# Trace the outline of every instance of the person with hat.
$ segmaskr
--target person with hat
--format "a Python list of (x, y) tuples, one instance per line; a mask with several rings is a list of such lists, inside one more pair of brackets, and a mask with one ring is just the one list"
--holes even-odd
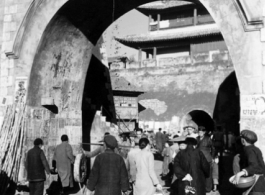
[(186, 141), (185, 143), (186, 137), (184, 136), (177, 136), (175, 135), (173, 139), (169, 140), (174, 143), (173, 144), (171, 147), (173, 151), (172, 158), (173, 160), (171, 166), (172, 164), (172, 168), (170, 170), (170, 174), (172, 178), (171, 183), (171, 190), (172, 194), (177, 194), (177, 178), (175, 174), (174, 173), (174, 160), (177, 155), (179, 151), (184, 150), (185, 150), (187, 146)]
[[(213, 154), (215, 154), (214, 146), (213, 146), (211, 138), (206, 134), (206, 130), (205, 127), (201, 126), (199, 129), (199, 136), (197, 139), (197, 143), (198, 141), (197, 147), (204, 155), (208, 162), (208, 163), (212, 165), (213, 160)], [(206, 184), (205, 189), (206, 187), (206, 192), (210, 192), (212, 190), (213, 186), (212, 170), (212, 166), (211, 167), (211, 173), (209, 177), (207, 178), (206, 179)]]
[(176, 183), (177, 187), (178, 195), (185, 195), (190, 192), (191, 192), (191, 194), (201, 195), (205, 195), (206, 194), (205, 183), (205, 178), (209, 177), (210, 171), (210, 165), (201, 151), (195, 148), (197, 142), (196, 138), (188, 137), (185, 139), (186, 149), (180, 151), (177, 155), (174, 160), (174, 172), (177, 178)]
[(92, 191), (95, 191), (94, 195), (106, 195), (104, 194), (113, 195), (120, 195), (124, 192), (127, 192), (129, 189), (129, 182), (127, 170), (123, 158), (119, 155), (114, 152), (114, 149), (118, 147), (118, 143), (115, 137), (111, 135), (104, 136), (104, 145), (106, 148), (105, 152), (102, 153), (97, 156), (94, 162), (90, 175), (87, 185), (88, 192), (90, 195)]
[(75, 158), (73, 154), (73, 150), (70, 144), (69, 145), (69, 140), (67, 135), (62, 135), (61, 138), (62, 143), (57, 146), (56, 146), (54, 154), (53, 159), (56, 163), (56, 167), (61, 185), (62, 185), (61, 194), (64, 194), (66, 190), (67, 191), (70, 186), (70, 188), (74, 187), (73, 180), (73, 176), (72, 165), (74, 164), (75, 160)]
[(198, 125), (192, 120), (190, 120), (186, 126), (184, 128), (185, 131), (187, 131), (187, 137), (191, 137), (196, 138), (198, 137), (198, 132), (197, 134), (198, 130)]
[(242, 144), (244, 146), (243, 150), (243, 154), (240, 155), (240, 167), (241, 171), (236, 174), (234, 180), (231, 182), (238, 185), (240, 177), (245, 176), (255, 176), (255, 182), (247, 191), (242, 194), (247, 195), (247, 194), (252, 195), (264, 195), (265, 193), (265, 182), (264, 178), (265, 172), (265, 167), (261, 150), (253, 144), (258, 140), (256, 133), (252, 131), (248, 130), (243, 130), (240, 135)]

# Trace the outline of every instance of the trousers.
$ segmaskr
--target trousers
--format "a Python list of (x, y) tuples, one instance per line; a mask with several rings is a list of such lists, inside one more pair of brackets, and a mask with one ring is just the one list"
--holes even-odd
[(29, 183), (30, 195), (43, 195), (44, 187), (44, 181), (39, 181), (33, 182), (34, 181), (30, 182)]

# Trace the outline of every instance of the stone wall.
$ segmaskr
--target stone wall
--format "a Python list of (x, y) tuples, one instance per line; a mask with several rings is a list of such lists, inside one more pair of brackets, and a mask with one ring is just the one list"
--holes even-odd
[[(167, 126), (165, 130), (171, 130), (172, 126), (171, 123), (176, 123), (176, 118), (179, 120), (176, 124), (180, 124), (180, 121), (183, 116), (194, 109), (203, 110), (211, 115), (212, 117), (215, 110), (216, 100), (220, 86), (229, 75), (234, 71), (231, 59), (230, 58), (228, 52), (208, 52), (210, 53), (198, 54), (192, 58), (188, 56), (175, 58), (169, 58), (161, 59), (157, 62), (154, 60), (145, 60), (139, 67), (130, 64), (126, 64), (126, 68), (121, 68), (117, 69), (111, 66), (111, 72), (112, 84), (114, 89), (131, 90), (133, 85), (133, 90), (138, 91), (142, 91), (145, 93), (139, 96), (139, 103), (147, 109), (139, 113), (140, 123), (152, 124), (152, 122), (160, 123), (160, 127)], [(156, 130), (159, 128), (159, 124), (152, 125)], [(181, 127), (179, 126), (173, 129), (177, 130)], [(132, 64), (139, 64), (137, 61)], [(229, 110), (228, 106), (225, 107)]]

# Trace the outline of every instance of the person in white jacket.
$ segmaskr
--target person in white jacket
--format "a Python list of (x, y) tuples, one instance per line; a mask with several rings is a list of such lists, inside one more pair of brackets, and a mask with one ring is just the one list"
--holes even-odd
[(134, 189), (134, 195), (152, 195), (155, 193), (156, 187), (158, 190), (162, 190), (162, 188), (161, 183), (160, 185), (154, 169), (154, 156), (152, 152), (150, 151), (150, 147), (149, 140), (146, 138), (141, 138), (139, 142), (139, 146), (141, 150), (137, 154), (135, 161), (136, 169), (136, 177)]

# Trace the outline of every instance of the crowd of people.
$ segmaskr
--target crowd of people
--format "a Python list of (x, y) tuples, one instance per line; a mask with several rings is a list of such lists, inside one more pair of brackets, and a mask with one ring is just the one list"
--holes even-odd
[[(219, 162), (222, 158), (225, 142), (223, 134), (220, 129), (210, 134), (206, 128), (198, 125), (192, 120), (184, 127), (181, 135), (169, 135), (160, 128), (157, 133), (140, 129), (127, 133), (120, 133), (120, 139), (106, 132), (103, 138), (104, 145), (93, 151), (82, 151), (87, 158), (96, 157), (88, 179), (86, 185), (86, 194), (105, 195), (105, 194), (114, 195), (130, 194), (137, 195), (154, 195), (156, 191), (161, 191), (166, 188), (173, 195), (184, 195), (188, 194), (203, 195), (209, 192), (218, 190), (219, 180)], [(256, 180), (251, 189), (240, 191), (245, 195), (249, 194), (258, 195), (265, 194), (265, 182), (264, 177), (265, 171), (265, 167), (261, 151), (253, 144), (258, 140), (256, 135), (253, 131), (243, 130), (241, 135), (235, 142), (236, 153), (233, 164), (235, 176), (232, 182), (235, 185), (239, 183), (241, 177), (255, 175)], [(43, 141), (39, 138), (34, 141), (34, 148), (29, 151), (27, 156), (26, 165), (28, 172), (30, 195), (42, 195), (44, 190), (45, 172), (49, 175), (51, 172), (44, 154), (41, 149), (43, 145)], [(54, 161), (61, 185), (61, 194), (64, 194), (67, 189), (73, 187), (73, 176), (71, 166), (75, 160), (72, 148), (68, 141), (68, 135), (61, 136), (62, 143), (56, 147), (54, 155)], [(165, 181), (165, 185), (163, 187), (155, 171), (155, 160), (163, 160), (161, 179)]]

